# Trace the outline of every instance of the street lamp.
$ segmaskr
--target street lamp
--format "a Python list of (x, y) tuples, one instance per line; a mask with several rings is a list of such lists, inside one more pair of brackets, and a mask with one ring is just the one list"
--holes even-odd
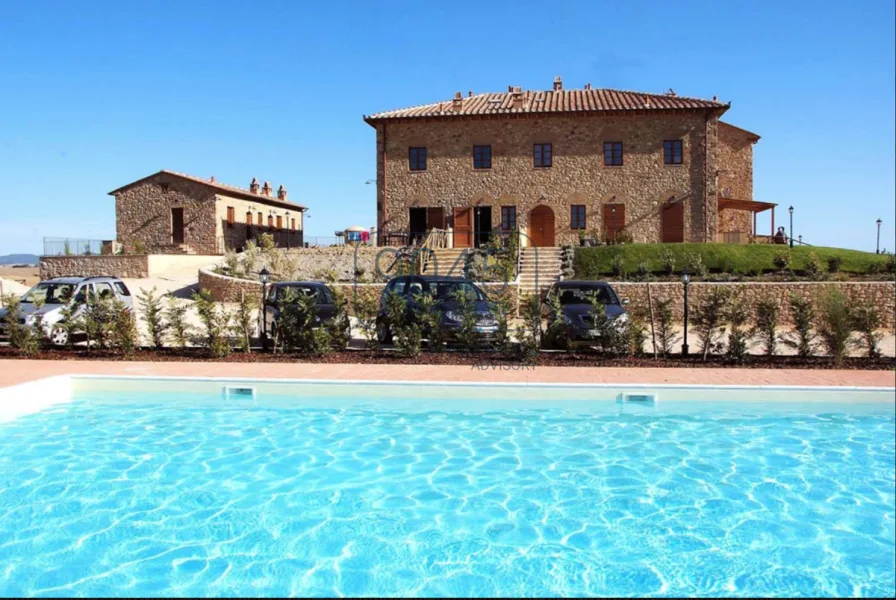
[(683, 342), (681, 352), (682, 356), (686, 358), (689, 354), (688, 335), (688, 318), (689, 314), (688, 309), (688, 288), (690, 281), (690, 274), (688, 269), (684, 268), (681, 273), (681, 280), (684, 287), (684, 319)]
[(877, 229), (876, 254), (880, 254), (880, 229), (882, 222), (882, 221), (879, 217), (876, 221)]
[(266, 290), (267, 283), (269, 282), (270, 274), (264, 266), (259, 273), (259, 279), (262, 285), (262, 309), (261, 313), (262, 319), (262, 348), (266, 349), (268, 345), (266, 310), (267, 303)]
[(798, 242), (801, 246), (802, 244), (802, 237), (801, 233), (798, 237)]
[(792, 205), (791, 205), (788, 210), (789, 210), (790, 220), (790, 236), (789, 234), (790, 242), (790, 246), (792, 249), (794, 245), (793, 238), (793, 215), (794, 209)]

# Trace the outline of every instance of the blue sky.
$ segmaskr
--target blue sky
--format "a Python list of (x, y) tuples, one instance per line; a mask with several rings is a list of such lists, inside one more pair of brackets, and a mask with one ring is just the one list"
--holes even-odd
[(0, 253), (40, 251), (42, 236), (114, 237), (114, 202), (106, 192), (164, 167), (245, 187), (253, 176), (288, 188), (291, 199), (311, 206), (307, 235), (326, 235), (352, 224), (375, 224), (374, 187), (363, 182), (375, 176), (375, 136), (361, 114), (451, 98), (455, 90), (502, 91), (510, 84), (547, 90), (557, 74), (569, 89), (583, 84), (660, 93), (671, 87), (681, 94), (733, 101), (725, 120), (763, 136), (755, 148), (754, 198), (779, 203), (778, 222), (784, 224), (787, 205), (795, 206), (795, 232), (811, 243), (874, 250), (875, 219), (883, 219), (881, 246), (894, 249), (894, 185), (894, 3), (890, 0), (787, 2), (541, 2), (493, 0), (489, 2), (310, 2), (274, 1), (19, 2), (0, 0), (0, 193), (4, 208), (0, 222)]

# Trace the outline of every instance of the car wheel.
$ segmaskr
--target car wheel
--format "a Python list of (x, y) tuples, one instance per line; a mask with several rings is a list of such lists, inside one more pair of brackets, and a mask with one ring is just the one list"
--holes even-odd
[(376, 327), (377, 339), (380, 344), (388, 344), (392, 342), (392, 337), (391, 332), (386, 322), (382, 320), (378, 320)]
[(50, 340), (54, 345), (59, 346), (64, 346), (68, 345), (69, 339), (69, 335), (68, 331), (60, 327), (55, 327), (52, 331), (50, 338)]

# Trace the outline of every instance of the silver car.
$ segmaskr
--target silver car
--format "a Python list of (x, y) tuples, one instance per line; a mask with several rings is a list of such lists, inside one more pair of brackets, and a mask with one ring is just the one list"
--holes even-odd
[[(56, 345), (65, 345), (69, 343), (68, 333), (64, 328), (58, 327), (63, 318), (63, 311), (66, 306), (72, 307), (74, 316), (78, 316), (84, 309), (91, 297), (118, 299), (133, 311), (133, 299), (125, 283), (116, 277), (103, 277), (72, 277), (51, 279), (40, 282), (23, 295), (21, 299), (21, 323), (30, 326), (35, 324), (37, 314), (41, 314), (45, 331), (52, 343)], [(0, 337), (7, 338), (6, 325), (8, 311), (0, 308)]]

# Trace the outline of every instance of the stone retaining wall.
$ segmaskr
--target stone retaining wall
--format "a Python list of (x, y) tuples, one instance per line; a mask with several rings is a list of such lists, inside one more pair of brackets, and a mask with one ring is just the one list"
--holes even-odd
[[(791, 324), (789, 301), (790, 295), (794, 293), (807, 298), (814, 298), (828, 286), (839, 288), (846, 296), (853, 306), (872, 304), (880, 308), (885, 328), (894, 329), (894, 310), (896, 310), (896, 282), (808, 282), (758, 283), (754, 282), (736, 283), (696, 282), (689, 285), (689, 305), (692, 309), (712, 287), (726, 287), (740, 293), (741, 301), (746, 303), (751, 309), (759, 299), (767, 295), (776, 299), (781, 307), (780, 319), (783, 326)], [(671, 298), (676, 321), (683, 319), (683, 285), (676, 282), (650, 283), (651, 298), (655, 301)], [(647, 283), (619, 282), (610, 282), (621, 297), (629, 299), (632, 305), (646, 305), (647, 291)]]
[(44, 256), (40, 258), (40, 278), (43, 280), (57, 277), (76, 276), (88, 277), (93, 276), (110, 276), (122, 278), (143, 278), (148, 277), (149, 270), (148, 266), (149, 262), (148, 255), (96, 255), (94, 256)]

